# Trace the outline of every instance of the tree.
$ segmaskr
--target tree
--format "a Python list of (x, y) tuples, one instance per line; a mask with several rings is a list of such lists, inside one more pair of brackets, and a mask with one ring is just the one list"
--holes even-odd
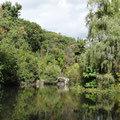
[[(89, 0), (88, 5), (90, 9), (90, 11), (87, 17), (87, 24), (89, 29), (89, 33), (88, 38), (90, 42), (89, 43), (89, 49), (87, 52), (88, 59), (87, 57), (88, 62), (88, 66), (91, 65), (92, 65), (93, 68), (97, 69), (99, 73), (106, 73), (110, 72), (115, 73), (120, 70), (119, 64), (120, 62), (119, 58), (120, 56), (120, 16), (120, 9), (119, 11), (120, 5), (120, 1), (118, 0), (114, 0), (110, 2), (109, 0)], [(97, 9), (93, 9), (93, 7), (95, 8)]]
[(27, 41), (31, 47), (32, 51), (35, 52), (39, 50), (40, 52), (41, 48), (41, 44), (43, 43), (41, 43), (44, 39), (43, 35), (44, 31), (42, 30), (41, 26), (33, 22), (28, 21), (21, 19), (20, 18), (17, 22), (17, 24), (21, 27), (19, 28), (23, 28), (26, 34), (25, 41), (26, 39), (26, 43)]
[(16, 5), (12, 5), (12, 3), (8, 1), (6, 1), (6, 2), (2, 4), (2, 13), (4, 17), (8, 17), (8, 16), (12, 18), (10, 19), (17, 20), (20, 15), (20, 11), (22, 8), (22, 6), (20, 4), (16, 3), (14, 4)]

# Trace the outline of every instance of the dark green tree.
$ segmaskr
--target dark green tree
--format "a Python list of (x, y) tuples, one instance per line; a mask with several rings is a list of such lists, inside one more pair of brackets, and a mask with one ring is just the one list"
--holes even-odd
[(9, 15), (10, 19), (17, 20), (20, 15), (20, 11), (22, 8), (22, 6), (20, 4), (16, 3), (14, 4), (16, 5), (12, 5), (12, 3), (8, 1), (7, 1), (1, 5), (3, 17), (8, 17)]

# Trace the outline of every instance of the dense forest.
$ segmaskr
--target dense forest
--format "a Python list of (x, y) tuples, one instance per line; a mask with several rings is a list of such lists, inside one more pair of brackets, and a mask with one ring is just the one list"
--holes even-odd
[(103, 89), (112, 87), (116, 85), (119, 86), (120, 78), (120, 0), (111, 0), (113, 1), (105, 0), (88, 0), (89, 13), (86, 17), (86, 24), (89, 30), (88, 37), (84, 40), (79, 38), (77, 39), (69, 37), (42, 29), (41, 26), (36, 23), (24, 20), (19, 17), (22, 9), (21, 5), (17, 3), (13, 6), (11, 2), (4, 2), (0, 7), (0, 85), (19, 85), (22, 81), (27, 82), (33, 82), (37, 80), (41, 80), (44, 79), (45, 81), (52, 82), (56, 81), (57, 78), (61, 76), (68, 77), (71, 85), (76, 85), (79, 89), (81, 85), (86, 88), (98, 88)]

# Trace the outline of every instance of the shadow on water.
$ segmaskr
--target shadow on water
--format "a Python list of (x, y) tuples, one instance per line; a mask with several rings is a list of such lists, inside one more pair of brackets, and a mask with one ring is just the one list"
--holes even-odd
[(32, 88), (23, 88), (25, 89), (19, 88), (4, 88), (4, 89), (0, 91), (0, 120), (120, 120), (120, 96), (118, 95), (96, 95), (85, 93), (79, 96), (74, 93), (73, 91), (66, 87), (64, 88), (59, 88), (55, 86), (46, 86), (43, 88), (38, 88), (40, 89)]

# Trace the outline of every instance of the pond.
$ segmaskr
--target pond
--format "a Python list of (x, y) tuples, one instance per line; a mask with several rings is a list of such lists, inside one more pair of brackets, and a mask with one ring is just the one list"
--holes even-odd
[(95, 95), (88, 93), (84, 93), (80, 95), (78, 95), (72, 90), (66, 87), (64, 88), (59, 88), (56, 86), (46, 86), (43, 88), (38, 88), (40, 89), (34, 88), (4, 88), (4, 89), (0, 91), (0, 120), (120, 120), (120, 95), (116, 94), (106, 95)]

